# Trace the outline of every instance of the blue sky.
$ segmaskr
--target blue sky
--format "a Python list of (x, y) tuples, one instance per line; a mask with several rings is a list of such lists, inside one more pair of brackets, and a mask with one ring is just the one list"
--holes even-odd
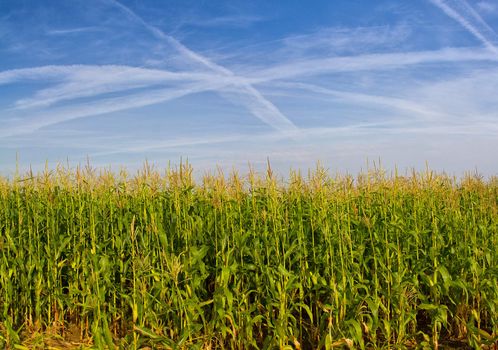
[(163, 1), (113, 0), (1, 0), (0, 5), (0, 168), (3, 174), (14, 170), (17, 156), (21, 167), (43, 168), (46, 162), (52, 167), (61, 162), (73, 166), (90, 160), (94, 166), (139, 168), (145, 159), (161, 167), (188, 158), (197, 170), (222, 168), (247, 170), (248, 162), (257, 169), (265, 166), (267, 159), (283, 174), (292, 169), (314, 167), (318, 160), (331, 171), (356, 172), (379, 159), (389, 169), (424, 169), (427, 162), (431, 168), (459, 175), (470, 169), (489, 176), (498, 173), (498, 1), (433, 0), (375, 1), (366, 0), (268, 1), (167, 0)]

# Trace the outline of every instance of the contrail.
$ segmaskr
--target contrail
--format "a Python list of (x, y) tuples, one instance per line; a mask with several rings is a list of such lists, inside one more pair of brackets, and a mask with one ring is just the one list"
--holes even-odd
[[(285, 132), (296, 132), (298, 129), (286, 116), (282, 114), (278, 108), (265, 98), (251, 85), (246, 81), (238, 77), (230, 70), (213, 62), (207, 58), (193, 51), (181, 43), (173, 37), (165, 33), (156, 27), (149, 24), (134, 12), (130, 9), (116, 0), (104, 0), (119, 8), (135, 21), (140, 24), (158, 39), (167, 41), (172, 46), (181, 54), (185, 57), (201, 64), (215, 72), (232, 79), (234, 86), (240, 88), (240, 93), (250, 95), (249, 104), (245, 106), (259, 119), (278, 130)], [(256, 114), (254, 111), (258, 111)]]
[(407, 100), (401, 98), (367, 94), (350, 92), (335, 90), (326, 88), (312, 84), (300, 83), (278, 83), (278, 82), (273, 85), (278, 86), (307, 90), (308, 91), (340, 98), (344, 100), (354, 101), (362, 103), (386, 106), (398, 110), (407, 111), (423, 117), (429, 119), (435, 116), (443, 117), (447, 117), (446, 114), (433, 111), (415, 102)]
[[(455, 20), (461, 25), (470, 33), (479, 40), (490, 50), (497, 54), (498, 54), (498, 48), (468, 19), (446, 3), (444, 0), (430, 0), (433, 4), (440, 8), (445, 14)], [(471, 8), (467, 3), (462, 0), (460, 3), (463, 6), (467, 8), (471, 15), (476, 20), (489, 31), (493, 34), (496, 35), (496, 34), (488, 24), (480, 17), (478, 13)]]
[(354, 56), (343, 56), (303, 60), (279, 65), (255, 71), (250, 71), (246, 73), (250, 82), (254, 84), (258, 84), (274, 80), (279, 80), (292, 78), (300, 76), (309, 76), (326, 73), (338, 73), (401, 68), (405, 66), (422, 64), (430, 62), (453, 62), (476, 61), (489, 61), (494, 62), (498, 61), (498, 56), (492, 52), (484, 48), (446, 48), (438, 50), (369, 54)]
[(459, 1), (461, 5), (461, 6), (465, 7), (465, 8), (470, 14), (476, 20), (490, 32), (496, 35), (496, 33), (494, 31), (484, 20), (474, 8), (469, 5), (466, 1), (461, 0)]
[(125, 91), (150, 86), (158, 86), (163, 83), (196, 82), (209, 82), (213, 83), (218, 80), (225, 85), (230, 85), (226, 78), (218, 79), (219, 75), (212, 73), (196, 73), (172, 72), (163, 70), (124, 66), (101, 66), (90, 65), (86, 66), (55, 66), (43, 67), (13, 70), (0, 73), (0, 84), (18, 81), (43, 79), (45, 73), (47, 78), (57, 80), (57, 85), (38, 90), (35, 95), (31, 97), (17, 100), (14, 108), (19, 110), (37, 107), (47, 107), (62, 101), (85, 97), (90, 97), (102, 94)]
[(15, 127), (3, 127), (0, 131), (0, 138), (9, 137), (29, 133), (45, 127), (76, 119), (92, 116), (100, 115), (128, 109), (146, 106), (153, 104), (165, 102), (195, 93), (213, 90), (219, 90), (222, 86), (227, 85), (221, 82), (215, 83), (206, 83), (194, 84), (181, 89), (162, 89), (150, 92), (111, 98), (92, 104), (83, 103), (69, 108), (63, 108), (56, 110), (47, 111), (36, 115), (30, 118), (22, 125)]

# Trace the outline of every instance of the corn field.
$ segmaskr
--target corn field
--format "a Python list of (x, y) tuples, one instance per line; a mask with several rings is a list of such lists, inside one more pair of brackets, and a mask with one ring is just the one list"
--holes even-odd
[(474, 175), (458, 179), (429, 171), (405, 175), (391, 174), (376, 169), (356, 176), (331, 176), (321, 167), (304, 175), (293, 171), (285, 181), (274, 175), (269, 167), (266, 173), (207, 175), (195, 182), (191, 166), (186, 164), (159, 172), (149, 165), (132, 177), (125, 172), (98, 171), (89, 167), (30, 173), (0, 180), (0, 347), (10, 349), (46, 348), (48, 338), (66, 348), (127, 349), (322, 349), (343, 348), (366, 349), (440, 348), (454, 341), (475, 348), (496, 348), (498, 337), (498, 177), (487, 179)]

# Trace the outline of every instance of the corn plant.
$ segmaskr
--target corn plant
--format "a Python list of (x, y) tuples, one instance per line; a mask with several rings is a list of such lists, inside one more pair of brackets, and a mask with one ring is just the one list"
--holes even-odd
[(269, 166), (266, 174), (208, 174), (197, 180), (189, 163), (160, 172), (147, 164), (136, 175), (94, 169), (88, 166), (72, 170), (61, 168), (0, 179), (0, 347), (12, 349), (34, 344), (34, 334), (41, 335), (40, 345), (54, 337), (100, 349), (128, 348), (187, 349), (312, 349), (352, 348), (369, 349), (394, 348), (437, 348), (449, 340), (464, 342), (476, 348), (498, 344), (498, 179), (469, 175), (459, 179), (429, 171), (399, 175), (377, 169), (355, 176), (332, 176), (319, 167), (305, 176), (295, 170), (285, 180), (277, 177)]

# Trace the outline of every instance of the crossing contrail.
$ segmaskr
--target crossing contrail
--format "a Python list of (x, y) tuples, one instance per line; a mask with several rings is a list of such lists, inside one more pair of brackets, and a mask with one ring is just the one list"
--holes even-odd
[(263, 96), (262, 94), (243, 78), (239, 77), (228, 69), (212, 61), (200, 54), (190, 49), (173, 37), (165, 33), (157, 27), (151, 25), (125, 5), (116, 0), (104, 0), (117, 7), (127, 14), (129, 18), (140, 24), (158, 39), (166, 41), (180, 53), (184, 57), (192, 61), (196, 62), (225, 77), (229, 77), (240, 94), (247, 95), (248, 98), (242, 99), (242, 102), (250, 112), (265, 123), (282, 132), (297, 132), (298, 128), (272, 103)]

